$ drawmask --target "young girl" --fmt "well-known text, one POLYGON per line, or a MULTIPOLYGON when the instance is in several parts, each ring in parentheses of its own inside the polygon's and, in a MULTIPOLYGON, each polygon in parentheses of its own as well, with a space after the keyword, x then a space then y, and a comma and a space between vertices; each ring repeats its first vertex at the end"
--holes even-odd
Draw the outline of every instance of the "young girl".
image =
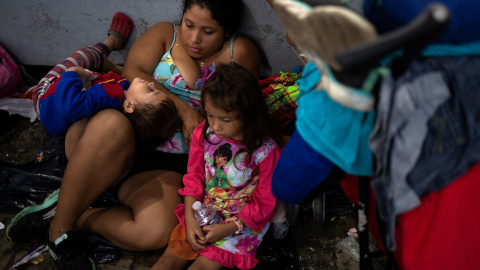
POLYGON ((173 231, 168 247, 152 269, 184 269, 191 260, 195 260, 191 267, 197 269, 222 269, 223 267, 245 269, 253 268, 257 263, 256 252, 272 222, 276 201, 271 191, 271 178, 281 150, 272 137, 266 105, 255 77, 246 69, 239 65, 232 63, 218 65, 214 73, 204 86, 201 96, 202 111, 206 120, 197 127, 192 135, 187 174, 183 177, 184 187, 178 191, 184 198, 184 204, 178 205, 175 211, 180 223, 173 231), (221 223, 200 227, 194 218, 192 204, 198 200, 212 206, 222 218, 221 223))

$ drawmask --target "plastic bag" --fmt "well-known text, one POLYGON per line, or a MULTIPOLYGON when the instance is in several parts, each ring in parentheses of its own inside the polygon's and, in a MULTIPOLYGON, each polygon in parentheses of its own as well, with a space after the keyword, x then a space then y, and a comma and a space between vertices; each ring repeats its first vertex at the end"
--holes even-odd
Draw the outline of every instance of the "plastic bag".
POLYGON ((34 122, 37 118, 37 115, 34 109, 34 107, 31 99, 6 98, 2 98, 1 100, 0 98, 0 109, 6 111, 10 114, 9 115, 13 114, 17 114, 30 119, 30 122, 34 122))
POLYGON ((12 57, 2 44, 0 44, 0 98, 10 95, 15 91, 17 87, 22 81, 21 73, 19 68, 12 57))
POLYGON ((352 234, 339 241, 336 245, 336 248, 343 251, 348 254, 348 255, 354 259, 359 262, 360 260, 360 255, 359 248, 360 250, 359 244, 355 238, 353 234, 352 234))
POLYGON ((252 270, 277 270, 298 269, 298 257, 292 235, 288 234, 282 239, 275 239, 273 236, 273 231, 269 230, 259 248, 258 248, 256 256, 259 262, 252 270))
POLYGON ((277 201, 273 218, 272 222, 272 226, 271 231, 272 229, 273 237, 276 239, 283 239, 287 235, 289 228, 289 224, 286 215, 286 203, 282 201, 278 200, 277 201))

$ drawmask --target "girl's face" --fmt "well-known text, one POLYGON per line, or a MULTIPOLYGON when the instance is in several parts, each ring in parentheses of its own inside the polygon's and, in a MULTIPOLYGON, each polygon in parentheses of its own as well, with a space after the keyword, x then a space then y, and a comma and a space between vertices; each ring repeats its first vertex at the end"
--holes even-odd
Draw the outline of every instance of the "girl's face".
POLYGON ((224 29, 212 18, 211 13, 207 8, 202 8, 197 5, 193 5, 184 13, 181 27, 182 31, 181 32, 183 42, 186 50, 192 58, 203 59, 213 55, 221 49, 224 43, 225 37, 224 29))
POLYGON ((210 98, 207 97, 205 101, 204 101, 207 120, 209 124, 216 136, 222 140, 232 139, 234 140, 241 141, 243 138, 242 124, 240 120, 238 120, 236 112, 227 112, 220 108, 216 107, 210 102, 210 98))

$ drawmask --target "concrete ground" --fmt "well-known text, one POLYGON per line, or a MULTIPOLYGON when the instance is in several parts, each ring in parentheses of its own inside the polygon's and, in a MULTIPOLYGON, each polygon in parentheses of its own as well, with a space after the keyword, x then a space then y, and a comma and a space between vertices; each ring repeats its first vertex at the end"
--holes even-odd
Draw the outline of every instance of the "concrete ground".
MULTIPOLYGON (((287 239, 280 243, 292 247, 296 254, 295 258, 296 262, 285 265, 285 269, 337 269, 341 270, 352 269, 359 269, 359 263, 350 257, 342 250, 336 249, 334 245, 347 236, 348 229, 356 226, 352 216, 344 212, 328 212, 333 207, 339 207, 328 203, 328 195, 327 198, 326 208, 327 214, 323 226, 315 226, 314 221, 314 216, 311 205, 300 205, 295 226, 291 226, 287 239)), ((51 139, 38 121, 31 123, 26 118, 18 116, 10 116, 4 111, 0 111, 0 122, 3 126, 0 135, 0 162, 7 162, 13 164, 22 164, 32 160, 38 151, 42 149, 51 139)), ((104 264, 97 265, 97 269, 109 270, 120 269, 141 270, 150 268, 161 254, 163 250, 148 252, 128 252, 120 258, 104 264)), ((0 229, 0 269, 8 269, 29 250, 37 243, 18 244, 9 242, 5 234, 5 229, 0 229)), ((48 252, 43 253, 44 260, 36 265, 29 263, 21 266, 16 269, 55 269, 52 259, 48 252)), ((7 226, 18 211, 8 211, 0 208, 0 222, 7 226)), ((373 269, 383 269, 385 258, 381 257, 373 261, 373 269)), ((263 261, 256 269, 279 269, 270 267, 271 263, 263 261)))

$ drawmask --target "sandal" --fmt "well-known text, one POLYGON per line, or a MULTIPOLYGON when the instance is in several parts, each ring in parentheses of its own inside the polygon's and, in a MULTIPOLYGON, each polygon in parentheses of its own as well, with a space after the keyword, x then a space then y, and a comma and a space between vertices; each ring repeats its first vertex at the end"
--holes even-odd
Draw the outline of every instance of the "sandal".
POLYGON ((123 13, 119 12, 117 12, 113 17, 110 28, 107 33, 109 34, 107 35, 112 35, 120 40, 123 48, 126 44, 130 35, 131 35, 133 28, 133 22, 128 16, 123 13))

